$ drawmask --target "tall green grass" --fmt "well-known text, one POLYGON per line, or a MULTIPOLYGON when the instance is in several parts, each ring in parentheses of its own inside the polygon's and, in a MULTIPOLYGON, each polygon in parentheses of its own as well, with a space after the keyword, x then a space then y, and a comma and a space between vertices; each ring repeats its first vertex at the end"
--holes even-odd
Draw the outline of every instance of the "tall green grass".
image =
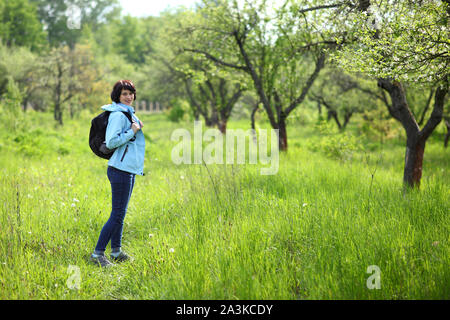
MULTIPOLYGON (((106 270, 89 264, 87 260, 110 213, 110 187, 106 174, 106 162, 92 154, 87 143, 90 115, 84 114, 77 119, 68 120, 63 128, 55 127, 49 114, 28 113, 15 128, 7 127, 0 130, 0 299, 449 299, 449 209, 450 205, 449 150, 444 150, 440 141, 433 139, 427 144, 421 189, 404 193, 402 188, 403 146, 395 141, 369 149, 370 141, 356 135, 355 127, 342 134, 317 130, 313 124, 306 126, 291 124, 288 130, 290 149, 281 155, 278 175, 260 176, 259 165, 173 165, 170 150, 178 143, 170 140, 171 131, 183 126, 192 130, 193 123, 170 123, 161 115, 142 116, 147 142, 145 176, 137 178, 124 225, 123 248, 136 260, 106 270), (377 265, 381 271, 381 289, 368 289, 366 282, 368 278, 367 266, 377 265), (81 273, 80 289, 70 288, 67 282, 71 275, 68 265, 77 266, 81 273), (331 138, 336 140, 336 147, 327 142, 331 138)), ((233 121, 228 128, 248 128, 248 121, 233 121)))

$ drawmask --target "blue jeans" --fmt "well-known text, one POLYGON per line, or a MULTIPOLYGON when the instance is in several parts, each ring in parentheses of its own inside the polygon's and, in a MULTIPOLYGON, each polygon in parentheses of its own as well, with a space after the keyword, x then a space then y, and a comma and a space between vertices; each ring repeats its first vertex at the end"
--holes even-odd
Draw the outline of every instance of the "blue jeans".
POLYGON ((134 185, 135 179, 135 174, 122 171, 108 165, 107 175, 111 185, 112 195, 112 209, 111 214, 108 220, 105 224, 102 229, 94 252, 98 254, 104 253, 106 247, 111 239, 111 249, 120 249, 123 229, 123 223, 134 185))

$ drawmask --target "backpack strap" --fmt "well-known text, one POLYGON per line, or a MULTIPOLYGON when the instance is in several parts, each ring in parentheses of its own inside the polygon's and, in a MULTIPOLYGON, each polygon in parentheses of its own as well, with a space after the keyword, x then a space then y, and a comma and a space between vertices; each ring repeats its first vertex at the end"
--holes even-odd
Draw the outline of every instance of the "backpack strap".
MULTIPOLYGON (((132 124, 133 122, 133 120, 131 114, 128 112, 122 111, 123 115, 124 113, 125 115, 132 124)), ((136 137, 135 135, 129 140, 131 141, 135 141, 136 137)))
POLYGON ((130 113, 128 112, 122 111, 122 112, 127 118, 132 124, 133 122, 132 117, 130 113))

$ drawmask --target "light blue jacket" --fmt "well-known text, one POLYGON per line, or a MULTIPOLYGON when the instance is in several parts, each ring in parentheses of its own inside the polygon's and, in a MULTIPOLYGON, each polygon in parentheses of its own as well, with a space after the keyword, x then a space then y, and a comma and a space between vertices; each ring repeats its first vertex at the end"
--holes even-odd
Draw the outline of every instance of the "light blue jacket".
POLYGON ((105 136, 106 146, 107 148, 112 149, 117 148, 108 162, 108 165, 116 168, 120 170, 139 175, 144 175, 143 171, 145 152, 145 139, 141 129, 135 135, 131 128, 131 124, 127 117, 121 111, 128 112, 132 115, 133 120, 139 122, 139 120, 134 113, 134 108, 121 103, 117 103, 113 102, 112 104, 103 106, 100 108, 106 111, 111 111, 109 118, 105 136))

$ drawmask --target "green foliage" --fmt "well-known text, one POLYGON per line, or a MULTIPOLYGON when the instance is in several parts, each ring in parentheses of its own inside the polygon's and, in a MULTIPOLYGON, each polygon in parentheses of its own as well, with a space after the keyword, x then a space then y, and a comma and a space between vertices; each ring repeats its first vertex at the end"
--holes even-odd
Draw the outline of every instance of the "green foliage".
POLYGON ((37 18, 37 14, 36 7, 27 0, 16 0, 12 1, 4 0, 0 0, 0 38, 3 43, 10 47, 13 46, 23 46, 35 51, 41 51, 46 45, 45 39, 46 35, 42 25, 37 18))
POLYGON ((54 0, 50 1, 46 0, 29 0, 37 6, 37 11, 39 19, 46 26, 48 34, 48 39, 50 46, 57 47, 67 45, 72 49, 78 43, 82 34, 78 28, 78 22, 82 28, 86 24, 92 29, 96 30, 99 26, 108 21, 112 20, 111 18, 118 14, 117 0, 54 0))
POLYGON ((6 92, 4 96, 0 101, 0 116, 2 119, 2 123, 7 130, 10 130, 15 132, 19 130, 23 130, 26 126, 23 121, 23 116, 21 108, 21 104, 23 97, 21 92, 15 81, 10 77, 6 87, 6 92))
POLYGON ((445 1, 424 0, 426 1, 394 1, 372 2, 367 11, 354 11, 348 14, 347 21, 352 24, 349 30, 357 40, 343 47, 341 51, 333 54, 335 62, 346 70, 365 73, 372 77, 391 78, 398 81, 426 84, 442 81, 446 79, 448 72, 449 47, 448 36, 448 21, 449 3, 445 1))
POLYGON ((404 136, 404 131, 400 124, 396 120, 392 118, 388 115, 386 110, 382 109, 374 109, 372 110, 366 110, 363 114, 363 120, 357 124, 359 132, 373 141, 386 142, 384 141, 395 140, 401 141, 404 136))
POLYGON ((186 101, 178 99, 173 101, 170 108, 167 113, 167 116, 170 121, 175 122, 180 122, 183 118, 187 110, 189 110, 189 105, 186 101))
POLYGON ((331 159, 346 161, 351 161, 356 153, 361 152, 364 148, 364 141, 360 138, 355 137, 354 135, 348 132, 341 132, 328 122, 326 120, 316 124, 316 128, 320 134, 320 139, 314 140, 307 144, 308 149, 315 152, 320 152, 331 159))
POLYGON ((37 54, 32 52, 27 47, 7 47, 6 45, 0 44, 0 98, 3 95, 7 87, 8 78, 16 84, 22 95, 22 101, 26 101, 31 99, 33 95, 36 95, 42 83, 42 79, 39 74, 39 59, 37 54))
POLYGON ((155 41, 154 37, 156 24, 153 17, 140 19, 126 15, 121 21, 114 24, 112 30, 114 34, 114 44, 113 51, 124 56, 127 62, 139 65, 142 65, 145 61, 145 56, 151 53, 153 44, 155 41))

